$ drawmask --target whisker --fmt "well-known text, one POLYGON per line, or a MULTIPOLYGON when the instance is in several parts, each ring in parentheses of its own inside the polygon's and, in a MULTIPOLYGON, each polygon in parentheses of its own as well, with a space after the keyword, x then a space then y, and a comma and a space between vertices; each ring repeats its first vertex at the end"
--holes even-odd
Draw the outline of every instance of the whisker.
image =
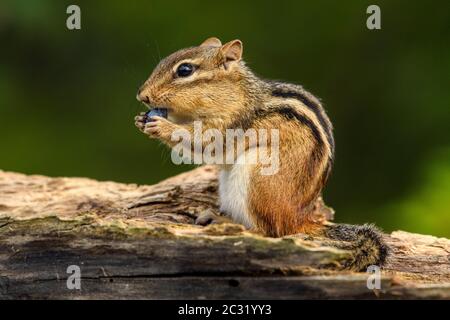
POLYGON ((161 60, 161 56, 158 44, 156 39, 154 39, 154 41, 156 48, 159 60, 159 61, 161 60))

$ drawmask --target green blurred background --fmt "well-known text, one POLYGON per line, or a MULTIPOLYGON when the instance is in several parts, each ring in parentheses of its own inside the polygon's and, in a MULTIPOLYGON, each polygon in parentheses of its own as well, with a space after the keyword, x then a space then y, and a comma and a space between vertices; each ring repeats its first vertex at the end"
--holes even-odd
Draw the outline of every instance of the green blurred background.
POLYGON ((138 132, 133 123, 133 116, 144 109, 135 99, 136 92, 160 58, 180 48, 198 44, 208 37, 216 36, 226 41, 238 38, 244 42, 244 56, 250 67, 263 77, 297 82, 321 98, 334 124, 337 149, 334 171, 325 193, 326 202, 335 208, 337 221, 353 223, 373 222, 388 231, 399 229, 450 237, 450 1, 419 2, 405 1, 209 1, 4 1, 0 2, 0 147, 0 169, 53 176, 81 176, 132 183, 150 184, 191 167, 172 165, 168 150, 138 132), (371 3, 381 6, 382 30, 371 31, 366 28, 366 9, 371 3), (66 27, 66 8, 71 3, 81 7, 81 31, 69 31, 66 27))

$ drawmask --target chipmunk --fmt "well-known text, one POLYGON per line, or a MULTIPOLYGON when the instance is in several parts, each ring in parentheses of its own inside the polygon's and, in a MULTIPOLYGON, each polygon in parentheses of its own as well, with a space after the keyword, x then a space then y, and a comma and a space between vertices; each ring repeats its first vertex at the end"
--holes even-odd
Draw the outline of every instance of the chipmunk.
MULTIPOLYGON (((161 61, 138 91, 137 99, 148 106, 168 109, 168 118, 153 116, 148 123, 144 112, 135 118, 135 125, 149 137, 158 139, 172 148, 177 142, 172 139, 172 133, 180 128, 193 134, 193 121, 202 121, 203 129, 214 128, 224 133, 226 129, 279 129, 279 171, 272 175, 261 175, 259 164, 244 164, 222 165, 219 180, 220 211, 228 218, 250 229, 259 231, 268 236, 277 237, 300 233, 338 238, 337 231, 314 219, 313 210, 321 196, 321 192, 329 176, 333 163, 335 147, 332 125, 318 98, 305 90, 302 86, 261 79, 250 70, 242 59, 243 45, 240 40, 233 40, 223 45, 219 39, 213 37, 204 41, 201 45, 177 51, 161 61)), ((208 212, 196 218, 199 225, 220 218, 208 212)), ((246 152, 257 152, 258 146, 247 146, 246 152)), ((381 248, 377 254, 381 257, 385 248, 381 248)), ((371 233, 364 228, 364 237, 371 233)), ((345 237, 350 238, 348 226, 345 237)))

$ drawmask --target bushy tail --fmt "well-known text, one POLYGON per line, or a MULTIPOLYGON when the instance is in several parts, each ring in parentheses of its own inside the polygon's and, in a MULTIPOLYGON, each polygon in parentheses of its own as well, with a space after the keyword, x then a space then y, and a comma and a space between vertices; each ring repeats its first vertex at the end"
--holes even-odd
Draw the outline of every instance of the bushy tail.
POLYGON ((324 236, 332 241, 331 245, 339 248, 348 250, 354 253, 352 258, 344 267, 351 270, 358 271, 365 271, 369 265, 376 265, 381 267, 384 263, 389 252, 389 248, 385 243, 381 232, 374 226, 369 224, 361 225, 337 224, 333 224, 329 223, 324 231, 324 236))

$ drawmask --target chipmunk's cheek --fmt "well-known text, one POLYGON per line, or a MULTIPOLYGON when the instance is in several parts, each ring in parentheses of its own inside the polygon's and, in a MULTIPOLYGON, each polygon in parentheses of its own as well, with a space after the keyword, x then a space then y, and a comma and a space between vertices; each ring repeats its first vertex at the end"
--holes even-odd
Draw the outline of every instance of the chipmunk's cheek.
POLYGON ((176 117, 185 112, 185 109, 183 105, 179 105, 178 103, 176 104, 171 104, 167 105, 171 107, 168 108, 168 112, 167 114, 169 119, 173 116, 175 116, 176 117))

